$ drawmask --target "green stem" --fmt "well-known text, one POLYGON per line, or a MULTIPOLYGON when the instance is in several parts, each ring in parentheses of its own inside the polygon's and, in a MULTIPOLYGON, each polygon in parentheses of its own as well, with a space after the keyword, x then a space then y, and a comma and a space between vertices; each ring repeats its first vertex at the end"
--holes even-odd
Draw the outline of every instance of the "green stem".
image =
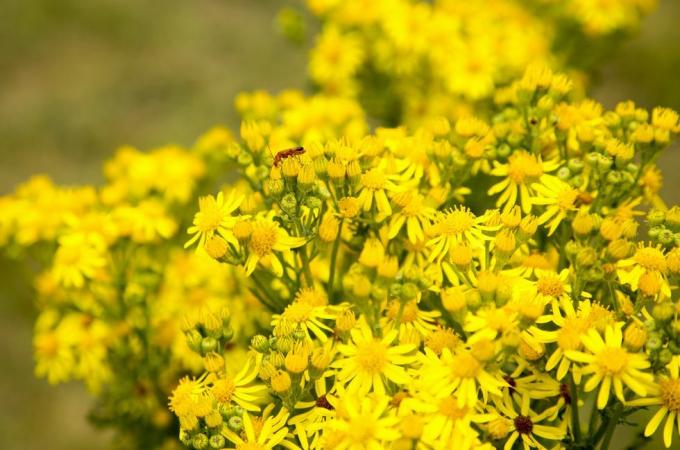
POLYGON ((339 222, 338 233, 332 247, 330 263, 329 280, 328 279, 327 294, 328 299, 332 304, 332 298, 334 289, 334 284, 335 274, 337 259, 341 238, 341 232, 344 219, 339 222))
POLYGON ((579 412, 578 401, 578 391, 572 375, 570 381, 571 409, 571 413, 573 436, 574 443, 580 443, 582 438, 581 432, 579 412))
POLYGON ((608 421, 606 431, 601 445, 599 450, 607 450, 609 447, 615 429, 618 423, 619 419, 621 413, 623 408, 621 404, 617 402, 615 406, 611 416, 608 421))

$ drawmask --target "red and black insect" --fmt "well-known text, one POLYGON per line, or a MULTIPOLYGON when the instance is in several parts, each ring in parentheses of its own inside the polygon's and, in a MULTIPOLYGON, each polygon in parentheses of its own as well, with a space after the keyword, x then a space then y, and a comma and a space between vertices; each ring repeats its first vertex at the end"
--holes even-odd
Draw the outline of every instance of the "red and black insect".
POLYGON ((287 149, 277 152, 274 158, 273 167, 277 167, 281 164, 282 160, 291 157, 301 155, 305 153, 305 149, 301 146, 296 147, 287 149))

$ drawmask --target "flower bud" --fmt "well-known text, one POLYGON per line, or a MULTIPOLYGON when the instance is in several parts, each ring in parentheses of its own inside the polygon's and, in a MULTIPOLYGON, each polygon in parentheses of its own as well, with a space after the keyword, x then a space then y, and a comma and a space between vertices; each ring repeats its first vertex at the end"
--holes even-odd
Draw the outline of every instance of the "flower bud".
POLYGON ((266 353, 269 349, 269 341, 265 336, 261 335, 255 335, 251 340, 251 347, 260 353, 266 353))
POLYGON ((289 390, 291 386, 292 382, 290 375, 284 371, 280 371, 270 379, 271 387, 274 392, 279 393, 283 393, 289 390))
POLYGON ((330 213, 326 213, 323 218, 319 226, 319 230, 318 234, 321 241, 329 243, 335 241, 338 235, 340 222, 334 215, 330 213))
POLYGON ((633 322, 625 329, 624 334, 624 343, 629 349, 633 351, 637 351, 644 346, 647 340, 647 331, 644 327, 637 323, 633 322))
POLYGON ((215 235, 206 241, 205 246, 206 253, 212 258, 217 260, 221 258, 226 254, 228 249, 228 245, 226 241, 220 236, 215 235))

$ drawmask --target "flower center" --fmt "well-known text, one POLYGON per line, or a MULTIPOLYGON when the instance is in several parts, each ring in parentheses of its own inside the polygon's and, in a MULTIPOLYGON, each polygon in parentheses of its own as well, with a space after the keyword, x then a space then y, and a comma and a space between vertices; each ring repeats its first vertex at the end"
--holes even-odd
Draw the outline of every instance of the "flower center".
POLYGON ((454 356, 451 366, 453 375, 458 378, 475 378, 482 368, 478 360, 468 353, 461 353, 454 356))
POLYGON ((439 222, 439 229, 441 234, 450 235, 457 235, 465 232, 471 229, 474 224, 475 218, 474 214, 470 212, 467 208, 462 208, 464 209, 452 210, 446 214, 442 221, 439 222))
POLYGON ((261 257, 269 254, 276 243, 277 237, 276 231, 273 226, 267 225, 254 228, 251 238, 250 246, 257 255, 261 257))
POLYGON ((526 178, 533 179, 540 177, 543 173, 542 166, 536 158, 536 157, 526 152, 521 151, 513 154, 509 159, 508 177, 516 184, 523 184, 526 178))
POLYGON ((618 375, 626 368, 628 360, 628 354, 624 349, 616 347, 608 347, 601 351, 597 356, 597 362, 600 368, 604 373, 606 375, 618 375))
POLYGON ((581 345, 580 334, 581 336, 581 328, 566 322, 564 327, 558 332, 557 341, 559 347, 563 350, 578 350, 581 345))
POLYGON ((383 189, 386 183, 386 179, 385 175, 380 172, 376 169, 372 169, 367 172, 361 176, 361 182, 363 186, 367 188, 372 190, 376 190, 383 189))
POLYGON ((231 379, 220 379, 215 381, 212 388, 212 393, 215 398, 218 402, 225 403, 229 403, 231 400, 234 393, 236 387, 234 383, 231 379))
POLYGON ((455 421, 460 419, 464 417, 467 413, 467 408, 459 408, 457 405, 457 400, 454 396, 449 396, 442 401, 439 406, 439 412, 443 415, 455 421))
POLYGON ((558 276, 554 275, 549 275, 539 279, 537 283, 537 291, 542 294, 548 296, 554 297, 558 297, 564 293, 564 288, 562 282, 558 276))
POLYGON ((566 189, 558 193, 556 198, 558 207, 563 210, 566 210, 573 207, 574 203, 578 196, 578 190, 571 188, 570 189, 566 189))
POLYGON ((529 416, 518 415, 514 420, 514 426, 518 433, 523 434, 530 434, 533 429, 533 423, 529 416))
POLYGON ((287 319, 292 322, 299 323, 303 322, 307 320, 313 308, 313 306, 307 303, 304 303, 300 301, 296 301, 288 306, 284 311, 283 316, 287 319))
POLYGON ((367 342, 357 346, 357 363, 363 371, 373 374, 380 374, 387 363, 387 351, 384 344, 376 339, 371 342, 367 342))
POLYGON ((201 203, 199 212, 196 216, 196 225, 201 232, 205 232, 214 231, 218 229, 223 219, 223 215, 222 213, 215 203, 213 199, 208 197, 201 203))
POLYGON ((334 410, 334 408, 327 399, 325 395, 321 395, 315 402, 315 406, 329 410, 334 410))
POLYGON ((669 379, 660 381, 661 396, 663 403, 670 411, 675 412, 680 412, 680 379, 669 379))
POLYGON ((646 269, 659 271, 665 273, 666 269, 667 269, 666 260, 663 254, 659 249, 652 247, 644 247, 637 250, 634 257, 635 262, 646 269))

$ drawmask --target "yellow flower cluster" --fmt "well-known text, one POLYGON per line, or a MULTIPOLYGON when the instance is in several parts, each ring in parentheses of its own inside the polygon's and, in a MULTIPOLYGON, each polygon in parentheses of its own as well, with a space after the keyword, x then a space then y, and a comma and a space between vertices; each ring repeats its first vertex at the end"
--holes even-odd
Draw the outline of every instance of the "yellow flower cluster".
POLYGON ((35 177, 0 199, 0 245, 8 255, 40 264, 35 284, 40 312, 35 329, 36 374, 52 383, 81 379, 97 399, 93 420, 116 428, 124 448, 178 448, 181 443, 195 449, 381 449, 608 448, 617 427, 643 407, 654 411, 642 433, 648 437, 659 429, 668 448, 680 419, 680 206, 668 207, 659 196, 663 178, 655 161, 680 132, 680 115, 666 107, 648 111, 626 101, 609 110, 580 94, 580 84, 548 66, 575 57, 560 49, 567 35, 594 47, 634 25, 654 1, 497 1, 308 0, 309 8, 324 20, 308 69, 321 92, 306 96, 298 91, 242 93, 235 101, 242 120, 238 140, 221 126, 208 131, 189 150, 172 146, 144 152, 124 147, 104 168, 104 186, 58 187, 44 177, 35 177))
MULTIPOLYGON (((266 151, 287 130, 284 121, 249 120, 241 127, 242 142, 229 150, 243 177, 216 196, 201 199, 188 244, 204 241, 199 247, 219 262, 243 268, 242 281, 272 314, 270 327, 251 338, 248 384, 229 374, 230 359, 215 371, 204 349, 205 377, 183 381, 200 387, 202 404, 183 410, 174 405, 184 388, 178 387, 170 402, 181 422, 181 441, 197 449, 223 446, 241 448, 511 448, 521 441, 523 447, 608 446, 618 421, 643 406, 660 405, 645 432, 651 435, 665 418, 663 438, 669 447, 679 410, 680 323, 677 290, 680 273, 680 207, 666 208, 658 196, 661 179, 654 161, 680 130, 680 119, 676 112, 658 107, 650 113, 626 101, 609 112, 592 100, 570 101, 571 80, 542 66, 532 66, 517 80, 497 92, 490 116, 468 116, 455 122, 435 116, 418 128, 379 128, 364 136, 319 140, 301 135, 304 149, 266 151), (638 220, 644 206, 653 208, 647 213, 648 237, 638 241, 638 220), (230 397, 216 394, 212 379, 228 380, 230 397), (592 403, 592 420, 579 416, 592 403)), ((200 324, 187 331, 187 336, 210 337, 200 324)))
POLYGON ((433 2, 404 0, 307 0, 308 9, 324 23, 311 54, 308 71, 311 78, 323 92, 359 98, 370 113, 391 123, 420 123, 424 115, 462 116, 492 97, 496 87, 504 85, 517 76, 532 62, 541 62, 552 65, 561 60, 574 69, 585 67, 579 52, 594 54, 606 52, 612 36, 636 27, 641 17, 655 7, 656 0, 493 0, 438 0, 433 2))

